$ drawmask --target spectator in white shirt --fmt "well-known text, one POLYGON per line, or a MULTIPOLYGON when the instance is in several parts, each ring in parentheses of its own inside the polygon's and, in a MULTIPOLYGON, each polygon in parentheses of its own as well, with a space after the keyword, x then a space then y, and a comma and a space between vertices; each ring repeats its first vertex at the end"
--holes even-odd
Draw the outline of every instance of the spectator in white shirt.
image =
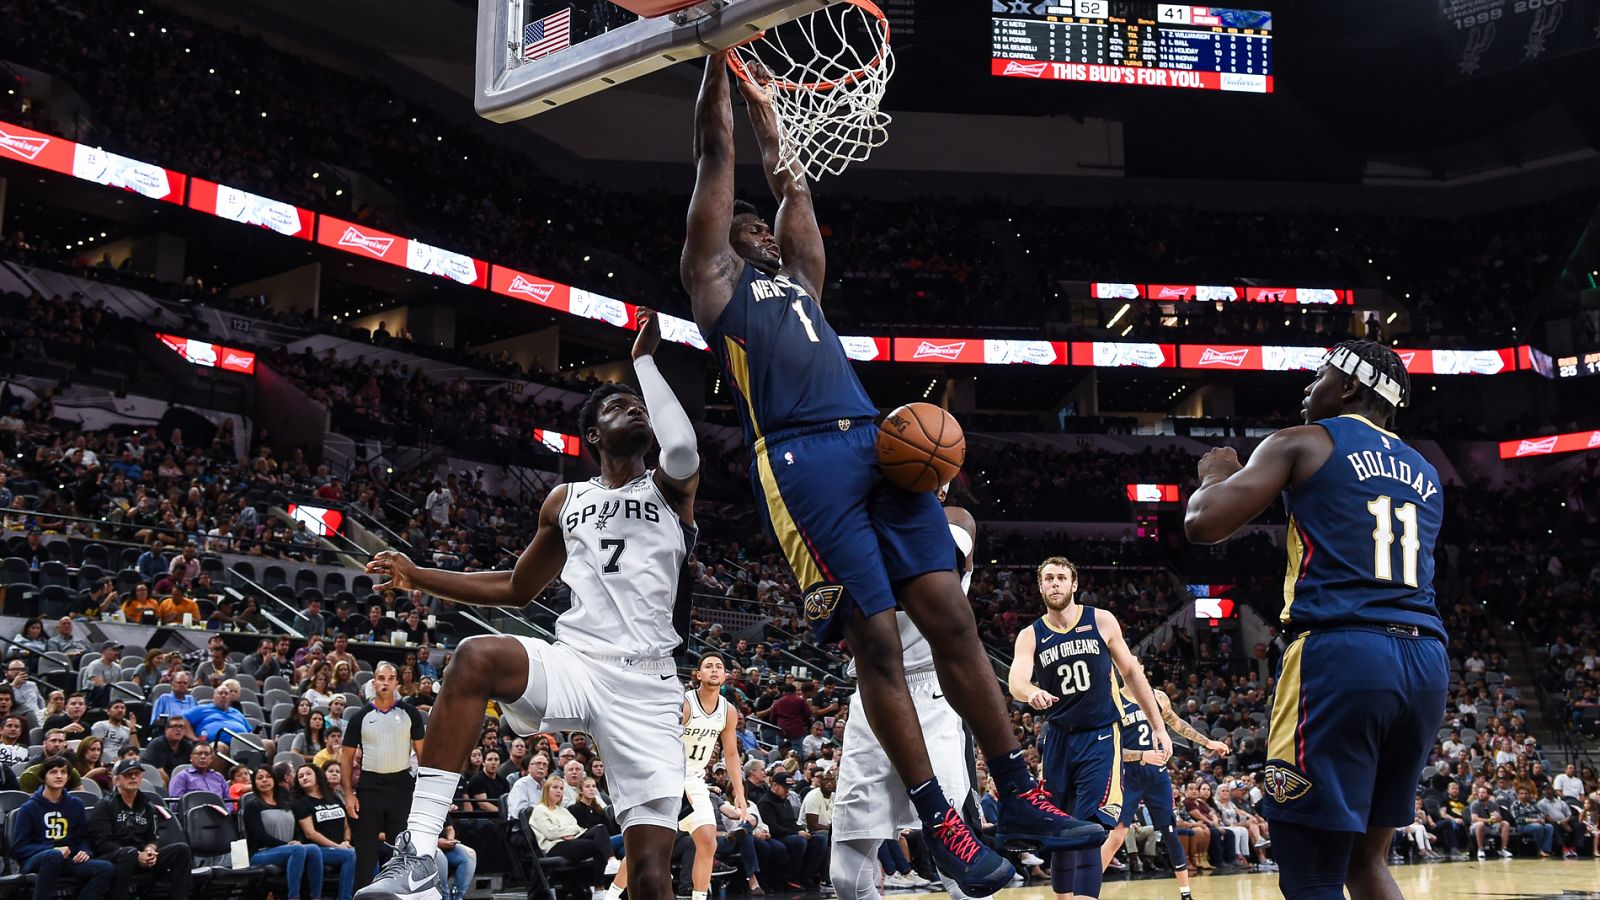
POLYGON ((1466 671, 1480 675, 1486 671, 1486 664, 1484 660, 1474 652, 1467 657, 1463 664, 1466 671))
POLYGON ((1582 780, 1578 777, 1576 764, 1569 763, 1563 772, 1555 776, 1552 782, 1555 791, 1570 803, 1581 805, 1583 800, 1584 786, 1582 780))

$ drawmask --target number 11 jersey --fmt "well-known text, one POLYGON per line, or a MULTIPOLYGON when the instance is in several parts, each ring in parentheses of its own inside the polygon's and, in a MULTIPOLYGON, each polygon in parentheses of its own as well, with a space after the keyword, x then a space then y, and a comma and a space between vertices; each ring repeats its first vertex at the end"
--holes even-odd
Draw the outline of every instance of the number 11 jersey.
POLYGON ((1098 628, 1094 607, 1079 605, 1077 618, 1064 629, 1059 629, 1042 616, 1032 624, 1036 643, 1033 683, 1059 699, 1040 714, 1051 724, 1069 732, 1083 731, 1107 726, 1120 720, 1120 706, 1110 653, 1098 628))

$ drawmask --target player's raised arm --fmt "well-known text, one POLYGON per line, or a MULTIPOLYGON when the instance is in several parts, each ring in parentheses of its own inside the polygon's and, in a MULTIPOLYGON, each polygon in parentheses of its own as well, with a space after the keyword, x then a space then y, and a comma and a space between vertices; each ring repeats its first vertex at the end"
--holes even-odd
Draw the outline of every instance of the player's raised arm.
POLYGON ((777 119, 771 104, 771 74, 758 61, 749 66, 749 74, 756 84, 741 80, 741 91, 746 99, 750 118, 761 152, 763 169, 774 197, 780 203, 775 222, 776 232, 784 270, 801 283, 820 306, 824 284, 826 264, 825 251, 808 184, 804 177, 793 174, 789 168, 779 166, 779 139, 777 119))
POLYGON ((693 315, 702 332, 710 330, 731 298, 742 264, 729 243, 733 215, 734 193, 734 152, 731 96, 725 51, 709 57, 695 109, 694 152, 697 170, 695 188, 690 202, 685 243, 680 265, 680 278, 691 299, 693 315))
POLYGON ((659 462, 655 476, 657 483, 675 504, 682 520, 689 524, 693 524, 693 501, 699 478, 699 460, 696 434, 692 423, 675 394, 657 368, 653 356, 660 343, 660 324, 655 310, 640 307, 637 312, 638 334, 632 352, 635 370, 650 419, 651 427, 660 446, 659 462))
POLYGON ((1184 526, 1187 539, 1196 544, 1214 544, 1227 539, 1271 505, 1296 475, 1296 467, 1310 443, 1318 439, 1331 448, 1326 431, 1318 426, 1296 426, 1275 433, 1262 442, 1251 455, 1248 464, 1241 466, 1236 452, 1230 446, 1211 449, 1198 463, 1198 473, 1203 483, 1190 497, 1185 516, 1184 526))
POLYGON ((1008 689, 1014 698, 1036 710, 1046 709, 1059 699, 1049 692, 1031 682, 1036 642, 1032 627, 1022 628, 1015 640, 1013 657, 1008 674, 1008 689))
POLYGON ((1152 689, 1145 675, 1142 665, 1128 647, 1114 615, 1103 609, 1095 609, 1096 625, 1131 696, 1145 714, 1152 730, 1154 750, 1159 758, 1159 763, 1164 764, 1172 752, 1171 740, 1152 689))
POLYGON ((559 574, 566 560, 559 515, 567 495, 567 485, 559 485, 548 495, 541 508, 538 528, 529 546, 519 557, 512 571, 463 573, 418 566, 404 554, 396 551, 381 551, 364 567, 367 574, 381 577, 384 581, 374 585, 374 590, 416 590, 455 602, 487 607, 521 607, 535 599, 559 574))

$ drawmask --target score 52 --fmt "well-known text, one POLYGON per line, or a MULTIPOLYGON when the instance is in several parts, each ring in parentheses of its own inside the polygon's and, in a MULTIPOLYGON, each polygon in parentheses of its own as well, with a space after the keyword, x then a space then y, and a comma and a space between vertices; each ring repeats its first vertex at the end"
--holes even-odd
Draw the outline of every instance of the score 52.
POLYGON ((1187 25, 1192 24, 1192 13, 1193 7, 1185 5, 1158 4, 1158 21, 1168 24, 1174 24, 1187 25))
POLYGON ((1081 18, 1106 19, 1109 15, 1109 0, 1076 0, 1076 2, 1064 4, 1073 9, 1073 15, 1081 18))

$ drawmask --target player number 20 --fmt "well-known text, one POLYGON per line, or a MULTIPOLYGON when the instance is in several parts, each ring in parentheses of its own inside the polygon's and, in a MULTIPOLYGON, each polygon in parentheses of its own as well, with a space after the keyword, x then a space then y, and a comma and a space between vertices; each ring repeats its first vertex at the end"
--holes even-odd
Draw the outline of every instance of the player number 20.
POLYGON ((1064 696, 1089 689, 1091 681, 1090 669, 1086 661, 1078 660, 1060 670, 1062 675, 1061 694, 1064 696))
POLYGON ((1418 561, 1420 541, 1417 535, 1418 520, 1416 504, 1408 503, 1395 509, 1391 497, 1382 496, 1368 502, 1367 507, 1376 520, 1372 535, 1374 542, 1374 575, 1377 580, 1394 581, 1392 554, 1394 539, 1394 519, 1404 525, 1400 541, 1402 554, 1402 581, 1410 587, 1418 587, 1418 561))

